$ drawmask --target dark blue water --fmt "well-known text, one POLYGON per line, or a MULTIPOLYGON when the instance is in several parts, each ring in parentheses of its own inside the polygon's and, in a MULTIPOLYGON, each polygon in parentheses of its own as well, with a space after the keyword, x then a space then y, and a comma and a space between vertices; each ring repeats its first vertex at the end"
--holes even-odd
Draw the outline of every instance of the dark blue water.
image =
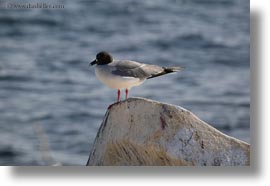
POLYGON ((250 74, 249 53, 250 41, 249 18, 249 0, 146 0, 142 1, 130 0, 109 1, 95 0, 88 1, 54 1, 54 4, 64 4, 64 9, 14 9, 0 8, 0 165, 48 165, 50 158, 64 165, 85 165, 94 139, 108 105, 116 100, 116 92, 104 86, 96 79, 93 68, 88 68, 88 63, 95 58, 95 54, 102 50, 111 52, 116 59, 130 59, 142 62, 165 66, 184 66, 185 70, 180 73, 149 80, 144 84, 131 90, 130 96, 143 97, 173 104, 179 105, 193 112, 199 117, 225 133, 241 139, 250 143, 250 93, 249 82, 250 74))

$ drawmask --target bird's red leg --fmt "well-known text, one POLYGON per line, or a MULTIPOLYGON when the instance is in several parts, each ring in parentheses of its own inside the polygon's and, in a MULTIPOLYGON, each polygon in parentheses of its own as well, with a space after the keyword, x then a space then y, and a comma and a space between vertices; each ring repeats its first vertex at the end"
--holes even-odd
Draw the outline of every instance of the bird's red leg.
POLYGON ((120 102, 120 96, 121 92, 119 88, 118 91, 118 95, 117 102, 120 102))
POLYGON ((128 97, 128 89, 126 89, 125 93, 126 91, 126 100, 128 97))
POLYGON ((117 102, 112 104, 108 106, 108 109, 111 109, 113 105, 118 104, 120 101, 120 96, 121 92, 119 88, 117 94, 117 102))

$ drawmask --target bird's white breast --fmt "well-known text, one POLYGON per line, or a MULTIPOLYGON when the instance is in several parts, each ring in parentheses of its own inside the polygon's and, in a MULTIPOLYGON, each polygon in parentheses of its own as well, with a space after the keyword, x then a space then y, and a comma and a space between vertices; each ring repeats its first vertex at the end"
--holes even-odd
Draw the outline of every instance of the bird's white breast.
POLYGON ((109 87, 113 89, 128 89, 134 86, 137 86, 143 83, 145 81, 138 78, 129 77, 125 77, 118 75, 113 74, 112 71, 116 70, 113 64, 109 64, 107 65, 97 65, 95 69, 95 73, 97 78, 103 83, 109 87))

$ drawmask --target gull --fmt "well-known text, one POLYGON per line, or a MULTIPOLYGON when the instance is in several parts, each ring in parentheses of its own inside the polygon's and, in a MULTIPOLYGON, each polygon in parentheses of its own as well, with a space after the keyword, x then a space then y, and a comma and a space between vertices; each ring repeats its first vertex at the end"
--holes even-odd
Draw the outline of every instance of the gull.
POLYGON ((130 89, 135 86, 138 86, 145 82, 145 80, 153 78, 167 74, 176 72, 182 69, 182 67, 163 67, 155 65, 146 64, 134 61, 128 60, 114 60, 111 54, 107 52, 103 51, 97 54, 95 60, 89 63, 89 65, 95 65, 95 73, 97 78, 104 84, 110 88, 118 90, 117 93, 117 103, 120 102, 120 98, 121 90, 125 90, 126 95, 126 99, 128 98, 128 94, 130 89))

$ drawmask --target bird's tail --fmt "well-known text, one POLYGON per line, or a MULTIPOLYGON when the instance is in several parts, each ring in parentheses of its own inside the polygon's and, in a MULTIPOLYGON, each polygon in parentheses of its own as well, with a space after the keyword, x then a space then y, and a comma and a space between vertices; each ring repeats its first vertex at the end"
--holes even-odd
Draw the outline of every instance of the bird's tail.
POLYGON ((166 74, 167 73, 171 73, 179 71, 183 69, 183 67, 163 67, 166 74))
POLYGON ((160 76, 170 73, 178 72, 179 71, 185 68, 181 67, 163 67, 163 71, 159 73, 155 74, 154 74, 146 79, 149 79, 160 76))

